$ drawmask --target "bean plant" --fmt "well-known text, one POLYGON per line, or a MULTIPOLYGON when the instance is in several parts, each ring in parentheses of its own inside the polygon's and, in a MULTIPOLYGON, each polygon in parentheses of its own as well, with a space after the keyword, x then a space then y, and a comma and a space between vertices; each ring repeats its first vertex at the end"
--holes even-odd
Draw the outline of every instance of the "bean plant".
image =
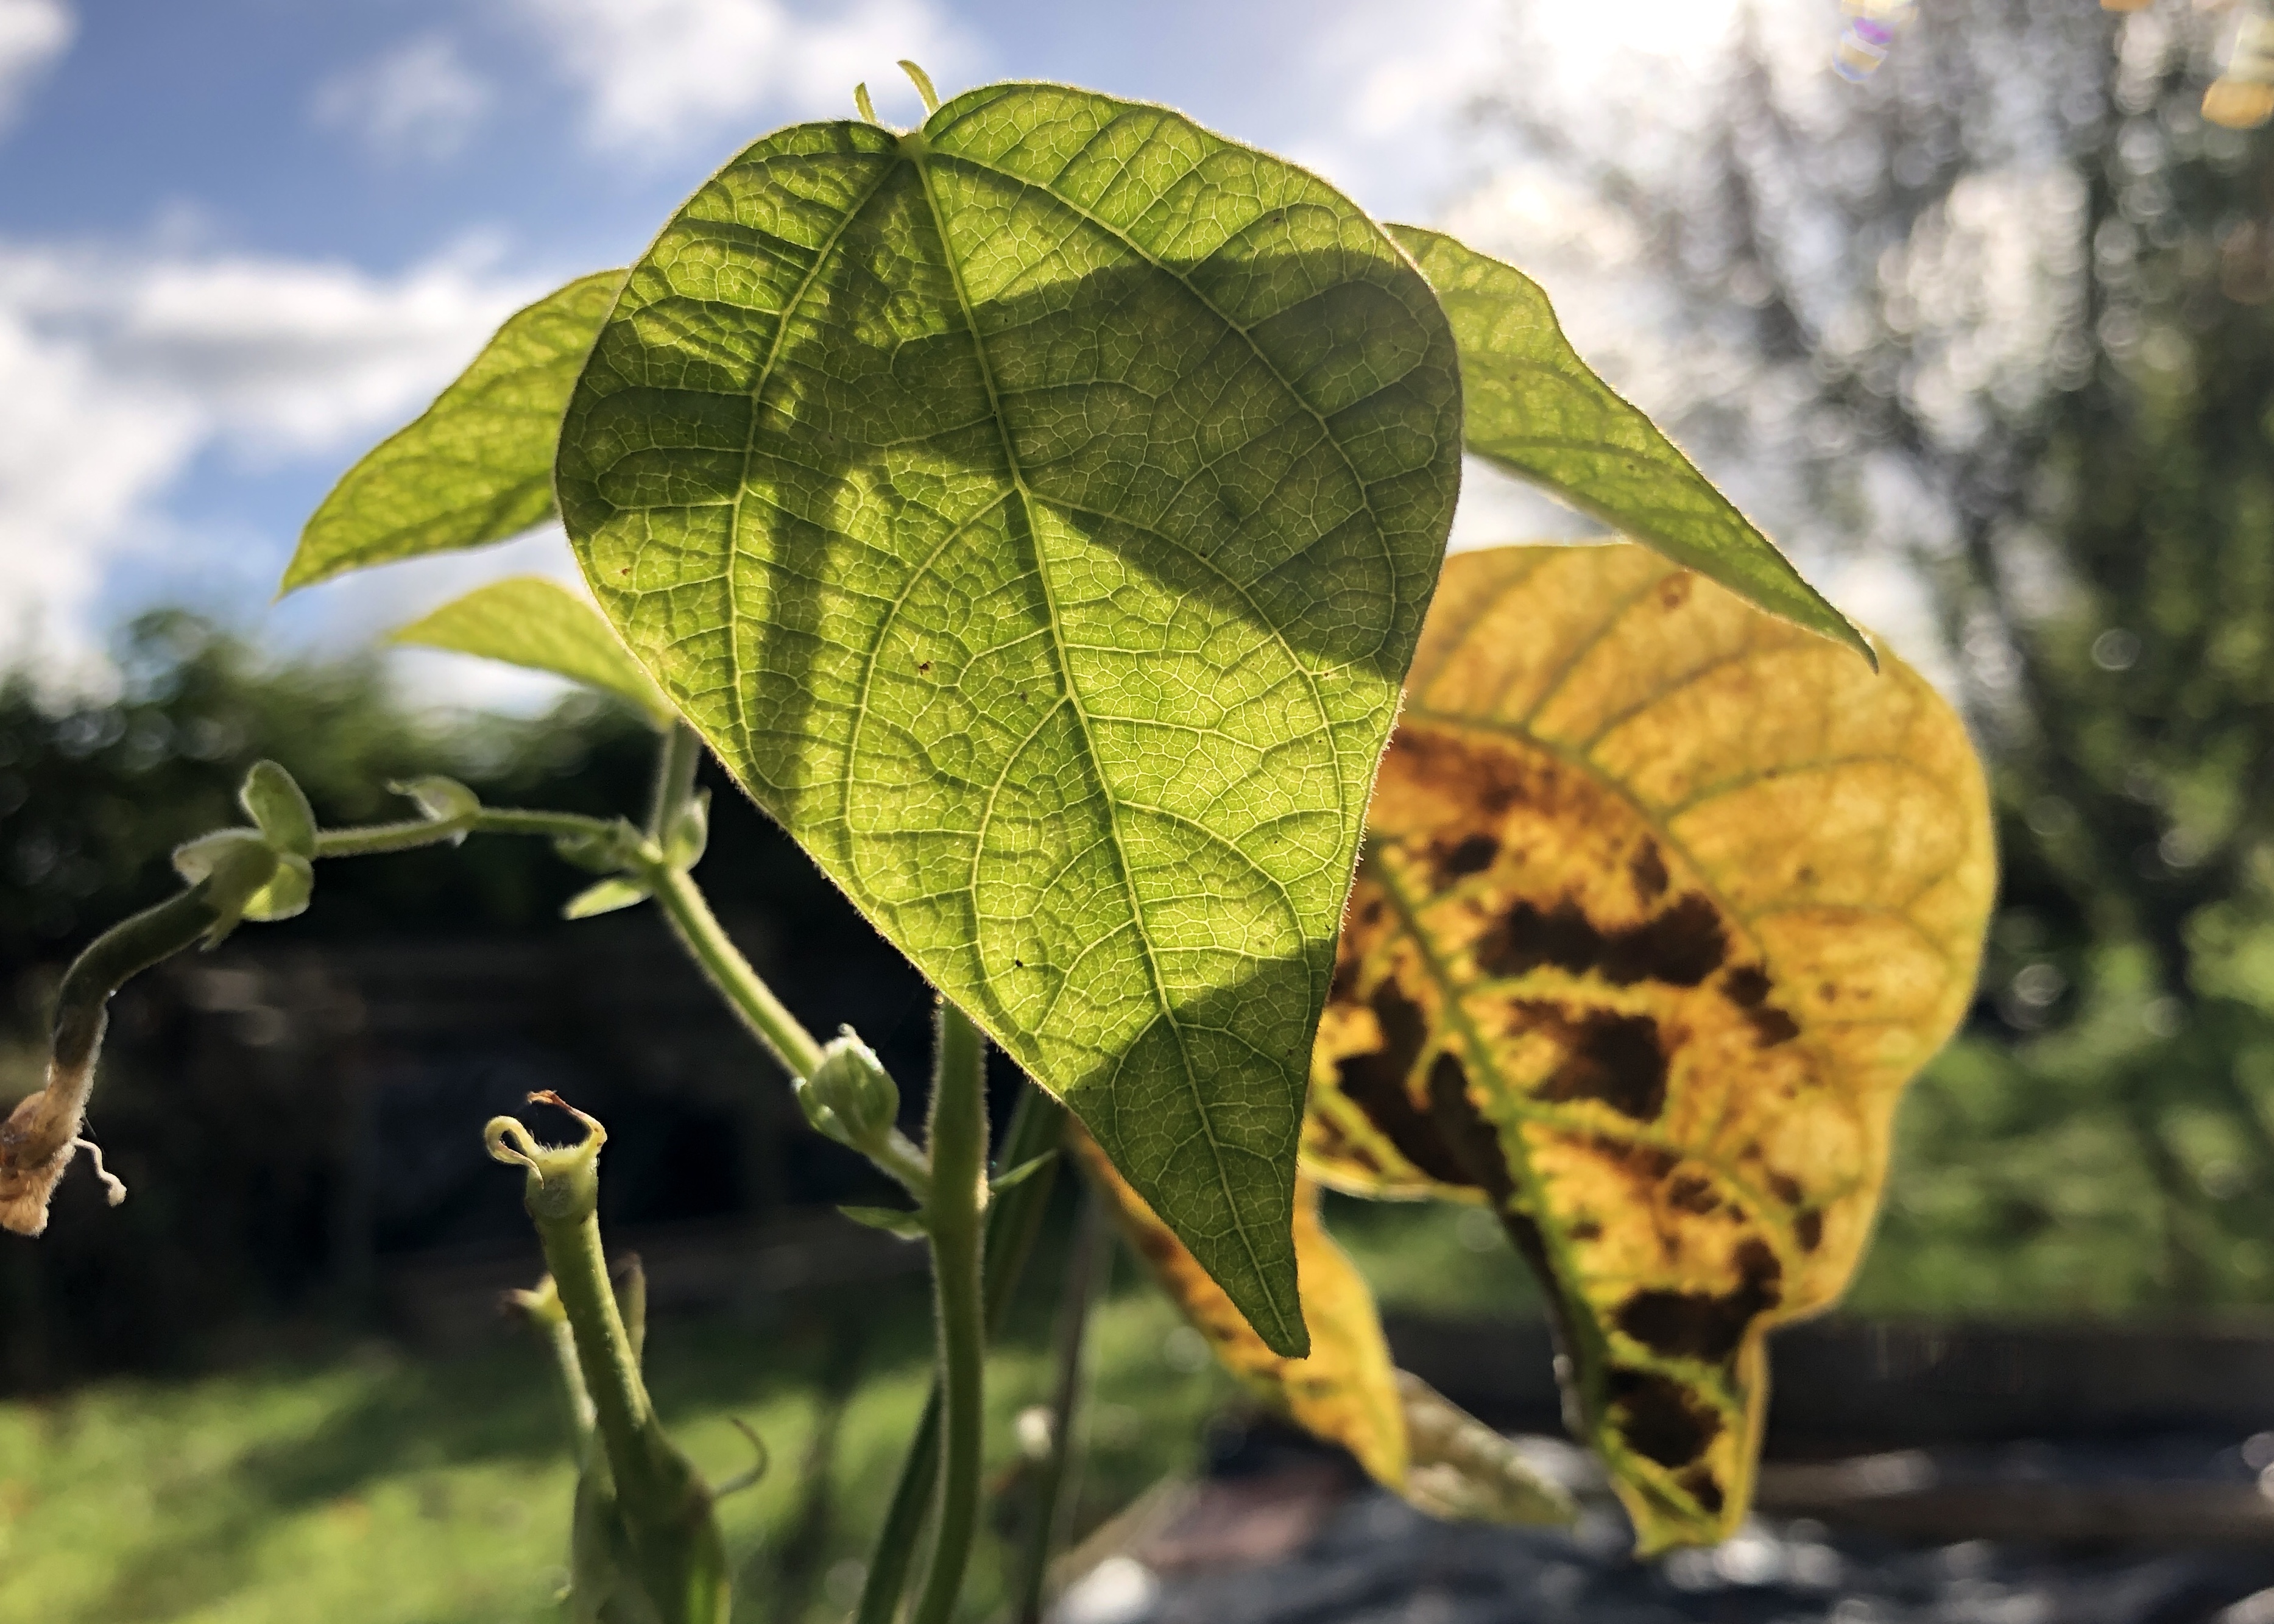
MULTIPOLYGON (((1726 1537, 1746 1508, 1766 1396, 1766 1332, 1835 1297, 1868 1238, 1897 1093, 1969 1003, 1993 868, 1981 772, 1950 709, 1825 601, 1677 449, 1574 354, 1538 286, 1441 232, 1377 223, 1320 177, 1161 108, 1050 83, 994 84, 941 102, 912 65, 929 116, 900 132, 873 116, 795 124, 755 141, 707 180, 630 267, 584 276, 515 315, 426 412, 357 463, 311 518, 282 583, 288 591, 379 563, 504 540, 558 515, 589 592, 533 578, 493 583, 395 633, 397 638, 546 670, 619 696, 654 726, 658 769, 644 813, 612 819, 489 805, 440 778, 401 785, 414 815, 380 826, 321 829, 288 773, 262 762, 243 788, 248 822, 180 848, 181 892, 97 938, 61 983, 48 1079, 0 1127, 0 1222, 34 1236, 84 1133, 107 1000, 137 970, 310 905, 316 864, 482 837, 538 838, 594 877, 569 916, 650 906, 791 1086, 813 1131, 862 1154, 905 1192, 906 1206, 851 1214, 928 1245, 937 1305, 937 1373, 857 1608, 862 1624, 953 1617, 983 1513, 986 1354, 1065 1160, 1235 1373, 1397 1492, 1438 1515, 1553 1522, 1571 1507, 1502 1440, 1393 1364, 1368 1290, 1319 1222, 1320 1190, 1483 1205, 1538 1271, 1557 1330, 1572 1426, 1600 1453, 1645 1551, 1726 1537), (903 1130, 903 1088, 852 1030, 823 1041, 786 1008, 721 929, 699 884, 706 750, 937 989, 937 1053, 920 1137, 903 1130), (1532 482, 1616 532, 1599 545, 1445 552, 1465 455, 1532 482), (983 1079, 990 1043, 1028 1079, 1003 1145, 990 1148, 983 1079)), ((644 1391, 637 1279, 612 1281, 595 1215, 603 1126, 572 1109, 573 1142, 551 1147, 513 1117, 488 1124, 491 1153, 520 1169, 550 1276, 523 1300, 560 1349, 583 1467, 570 1532, 573 1618, 715 1624, 731 1605, 715 1493, 666 1434, 644 1391)), ((1040 1605, 1049 1538, 1028 1541, 1025 1608, 1040 1605)))

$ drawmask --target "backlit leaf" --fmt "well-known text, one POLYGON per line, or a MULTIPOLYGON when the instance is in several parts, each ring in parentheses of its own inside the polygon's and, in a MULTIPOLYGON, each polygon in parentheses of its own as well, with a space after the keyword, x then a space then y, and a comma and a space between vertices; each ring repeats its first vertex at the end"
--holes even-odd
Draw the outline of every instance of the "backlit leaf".
POLYGON ((1351 203, 1312 176, 1160 109, 1051 85, 1007 85, 959 96, 905 137, 864 123, 803 124, 761 139, 704 185, 633 272, 568 411, 557 476, 565 521, 597 595, 636 653, 744 786, 930 978, 1074 1111, 1276 1350, 1301 1350, 1290 1222, 1306 1068, 1373 772, 1441 559, 1459 475, 1458 363, 1438 304, 1402 252, 1351 203))
POLYGON ((1312 1351, 1302 1358, 1285 1357, 1266 1348, 1222 1290, 1104 1157, 1089 1136, 1076 1131, 1073 1142, 1098 1189, 1113 1199, 1125 1235, 1222 1363, 1254 1393, 1317 1437, 1343 1447, 1379 1482, 1437 1516, 1509 1522, 1566 1522, 1573 1511, 1562 1492, 1532 1474, 1509 1440, 1470 1417, 1415 1378, 1395 1369, 1368 1285, 1321 1224, 1316 1183, 1299 1178, 1294 1227, 1312 1351))
POLYGON ((1522 273, 1436 231, 1397 224, 1389 230, 1412 252, 1441 298, 1459 346, 1465 392, 1465 430, 1469 450, 1768 610, 1873 658, 1869 643, 1647 417, 1606 385, 1570 347, 1543 290, 1522 273))
POLYGON ((342 477, 305 526, 280 589, 286 592, 375 564, 504 540, 538 525, 553 515, 552 471, 560 420, 584 357, 623 280, 621 269, 582 277, 508 318, 470 368, 443 392, 422 416, 369 453, 342 477))
POLYGON ((1449 560, 1373 806, 1368 845, 1316 1054, 1306 1164, 1331 1184, 1359 1191, 1490 1201, 1549 1288, 1579 1410, 1648 1550, 1728 1537, 1746 1511, 1766 1398, 1764 1334, 1834 1300, 1864 1248, 1882 1184, 1897 1094, 1954 1029, 1970 999, 1995 869, 1984 785, 1960 719, 1920 677, 1886 654, 1882 673, 1633 545, 1471 552, 1449 560))
POLYGON ((652 893, 645 885, 622 876, 609 876, 584 890, 562 906, 562 917, 569 921, 595 917, 635 906, 648 900, 652 893))
POLYGON ((529 575, 486 585, 391 633, 388 641, 477 656, 555 674, 609 693, 629 703, 658 728, 669 728, 675 713, 606 620, 589 601, 553 580, 529 575))

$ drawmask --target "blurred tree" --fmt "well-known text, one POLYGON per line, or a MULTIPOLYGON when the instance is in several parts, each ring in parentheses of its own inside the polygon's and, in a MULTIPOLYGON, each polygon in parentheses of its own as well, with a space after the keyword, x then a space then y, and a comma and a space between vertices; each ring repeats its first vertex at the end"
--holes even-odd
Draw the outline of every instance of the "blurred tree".
POLYGON ((1901 560, 1924 593, 1962 697, 1992 758, 2007 878, 1977 1021, 1906 1108, 1894 1199, 1858 1305, 2115 1308, 2274 1301, 2274 137, 2216 129, 2198 116, 2219 21, 2173 4, 2119 18, 2068 0, 1927 0, 1874 79, 1853 86, 1826 71, 1833 34, 1782 37, 1790 13, 1749 15, 1725 56, 1703 70, 1701 113, 1676 147, 1623 104, 1495 106, 1525 149, 1612 209, 1618 239, 1670 309, 1690 360, 1683 417, 1691 434, 1751 468, 1805 540, 1901 560))

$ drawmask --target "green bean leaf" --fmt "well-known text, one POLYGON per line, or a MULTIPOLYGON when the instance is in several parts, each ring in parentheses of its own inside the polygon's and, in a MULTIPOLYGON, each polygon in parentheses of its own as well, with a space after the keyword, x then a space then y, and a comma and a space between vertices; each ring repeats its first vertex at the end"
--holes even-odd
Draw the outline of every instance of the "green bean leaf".
POLYGON ((1877 665, 1871 646, 1649 419, 1606 385, 1571 349, 1543 290, 1522 273, 1442 233, 1396 224, 1388 229, 1413 256, 1442 301, 1460 348, 1467 449, 1773 613, 1856 650, 1877 665))
POLYGON ((1306 1053, 1324 1000, 1369 786, 1440 564, 1458 482, 1460 402, 1454 340, 1426 282, 1376 224, 1314 176, 1157 109, 1058 86, 1017 83, 965 93, 904 137, 861 121, 799 124, 757 141, 703 186, 632 272, 566 414, 556 482, 566 526, 599 599, 636 656, 741 781, 920 969, 1090 1127, 1108 1155, 1277 1352, 1306 1348, 1291 1225, 1306 1053))
POLYGON ((281 585, 285 593, 368 566, 507 539, 536 527, 553 515, 552 467, 561 415, 591 342, 622 283, 621 269, 582 277, 510 317, 471 365, 418 418, 368 454, 344 475, 308 522, 281 585))
POLYGON ((627 701, 659 730, 669 728, 674 714, 670 704, 623 645, 613 627, 581 596, 553 581, 538 575, 507 579, 482 587, 391 633, 388 641, 472 655, 564 677, 627 701))

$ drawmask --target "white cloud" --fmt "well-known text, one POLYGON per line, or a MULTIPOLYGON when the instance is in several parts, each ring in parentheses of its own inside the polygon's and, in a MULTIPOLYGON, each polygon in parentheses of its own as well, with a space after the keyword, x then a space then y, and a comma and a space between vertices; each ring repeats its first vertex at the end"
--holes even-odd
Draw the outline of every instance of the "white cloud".
POLYGON ((882 96, 900 77, 892 64, 903 56, 921 62, 947 86, 975 52, 934 0, 859 0, 810 15, 778 0, 512 0, 513 6, 543 39, 561 74, 586 94, 588 134, 596 146, 619 149, 670 149, 770 109, 794 117, 850 113, 853 86, 866 79, 882 96))
POLYGON ((1385 26, 1385 9, 1369 0, 1343 0, 1319 9, 1292 49, 1315 113, 1310 127, 1285 139, 1281 149, 1386 217, 1412 218, 1448 190, 1475 179, 1468 172, 1479 146, 1465 116, 1474 99, 1505 76, 1509 57, 1505 0, 1411 0, 1400 9, 1396 27, 1385 26))
POLYGON ((494 273, 483 258, 461 251, 388 278, 338 265, 239 255, 152 256, 85 248, 0 244, 0 658, 33 650, 65 673, 91 668, 100 631, 89 620, 106 578, 122 561, 138 557, 177 577, 206 561, 184 555, 200 544, 166 515, 165 497, 201 452, 215 447, 253 460, 346 455, 411 415, 473 355, 499 320, 542 286, 494 273))
POLYGON ((320 124, 352 132, 381 157, 443 159, 457 152, 487 113, 495 99, 492 86, 465 64, 454 40, 447 35, 431 34, 414 38, 365 65, 329 80, 317 92, 312 109, 320 124))
POLYGON ((76 31, 76 18, 63 0, 0 0, 0 129, 14 121, 32 85, 69 48, 76 31))

